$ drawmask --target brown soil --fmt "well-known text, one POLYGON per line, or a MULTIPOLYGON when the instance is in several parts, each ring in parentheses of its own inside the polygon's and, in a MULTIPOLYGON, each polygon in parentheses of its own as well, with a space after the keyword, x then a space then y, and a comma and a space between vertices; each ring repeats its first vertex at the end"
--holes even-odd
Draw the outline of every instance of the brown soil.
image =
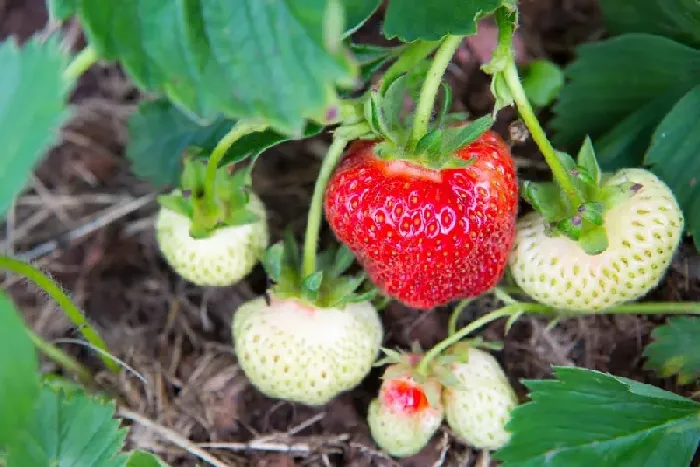
MULTIPOLYGON (((62 141, 51 151, 7 222, 9 246, 16 252, 27 252, 48 240, 62 237, 132 201, 143 201, 142 207, 59 249, 36 258, 36 263, 55 277, 102 332, 111 350, 132 369, 117 378, 100 371, 98 381, 118 398, 122 407, 172 430, 190 443, 225 443, 226 449, 205 449, 225 465, 270 467, 313 466, 487 466, 490 459, 456 441, 447 429, 440 432, 421 454, 396 462, 379 451, 370 438, 365 418, 368 404, 378 388, 378 371, 374 371, 358 389, 337 398, 327 406, 315 409, 266 398, 250 386, 232 354, 229 327, 232 315, 241 303, 263 292, 267 282, 260 267, 235 287, 219 289, 196 288, 177 277, 162 260, 155 245, 152 227, 156 204, 148 199, 153 189, 131 175, 123 154, 127 139, 126 120, 135 107, 139 94, 115 66, 98 66, 87 73, 74 97, 75 117, 62 133, 62 141)), ((524 400, 525 392, 519 379, 549 377, 552 365, 578 365, 614 373, 687 394, 694 388, 677 388, 671 380, 658 379, 642 369, 641 352, 659 318, 597 316, 563 321, 549 330, 542 319, 524 318, 504 337, 502 321, 485 329, 485 338, 505 341, 499 358, 524 400)), ((327 138, 320 137, 310 141, 282 145, 265 153, 255 171, 254 185, 268 207, 273 238, 278 239, 284 226, 291 225, 301 237, 310 195, 327 138)), ((573 57, 574 45, 602 36, 595 0, 522 0, 521 59, 545 56, 564 64, 573 57)), ((487 78, 478 70, 485 53, 494 45, 487 25, 484 33, 470 39, 449 72, 458 106, 479 116, 492 106, 487 78)), ((427 347, 444 338, 449 309, 418 312, 393 303, 383 312, 387 347, 408 347, 415 340, 427 347)), ((35 330, 48 339, 75 338, 78 334, 54 304, 29 283, 10 277, 5 284, 35 330)), ((654 299, 679 300, 699 299, 698 256, 690 246, 682 248, 666 280, 652 293, 654 299)), ((0 39, 12 34, 24 38, 47 25, 43 0, 0 0, 0 39)), ((129 440, 130 445, 155 451, 173 465, 196 466, 196 458, 154 431, 135 422, 129 440)), ((542 177, 542 161, 530 143, 514 147, 521 176, 542 177)), ((100 363, 89 349, 68 342, 59 345, 97 370, 100 363)), ((467 321, 499 305, 490 297, 472 303, 461 319, 467 321)), ((65 28, 68 40, 79 48, 79 29, 72 23, 65 28)), ((510 117, 505 112, 496 128, 506 134, 510 117)), ((360 32, 370 38, 376 21, 360 32)), ((59 370, 46 361, 45 371, 59 370)), ((332 240, 326 230, 322 241, 332 240)))

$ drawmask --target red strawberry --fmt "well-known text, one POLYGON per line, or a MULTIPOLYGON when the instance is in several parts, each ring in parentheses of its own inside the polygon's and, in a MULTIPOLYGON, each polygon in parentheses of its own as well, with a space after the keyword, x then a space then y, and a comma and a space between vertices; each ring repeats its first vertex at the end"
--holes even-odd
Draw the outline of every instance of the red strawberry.
POLYGON ((503 274, 511 247, 514 241, 518 198, 515 166, 508 147, 497 134, 488 131, 473 142, 459 149, 454 156, 472 164, 456 168, 430 168, 416 160, 381 158, 374 153, 377 142, 360 141, 352 144, 331 179, 326 192, 325 209, 327 218, 337 237, 355 253, 371 280, 389 295, 412 307, 426 309, 459 299, 476 296, 493 287, 503 274))

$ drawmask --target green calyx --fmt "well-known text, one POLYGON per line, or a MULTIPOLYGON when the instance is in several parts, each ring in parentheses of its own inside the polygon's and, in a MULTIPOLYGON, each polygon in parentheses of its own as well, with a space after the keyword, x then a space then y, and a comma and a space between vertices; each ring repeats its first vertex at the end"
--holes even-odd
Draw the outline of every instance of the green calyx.
POLYGON ((413 71, 394 77, 389 81, 385 80, 366 92, 364 96, 346 104, 344 124, 335 131, 339 135, 360 130, 359 139, 377 140, 381 141, 375 148, 376 155, 385 160, 404 160, 413 162, 432 169, 439 169, 466 167, 474 162, 463 160, 455 156, 456 151, 473 142, 492 126, 494 119, 490 114, 465 125, 466 113, 449 113, 452 102, 450 86, 442 82, 442 98, 434 118, 429 122, 428 131, 420 140, 414 143, 410 140, 415 111, 415 103, 418 99, 420 88, 427 73, 429 62, 424 60, 414 67, 413 71))
POLYGON ((521 184, 522 197, 535 208, 546 219, 550 226, 549 234, 553 236, 564 235, 578 243, 588 255, 598 255, 608 248, 608 238, 604 223, 605 212, 633 196, 640 188, 636 183, 628 182, 612 185, 608 183, 610 176, 602 172, 596 158, 591 140, 587 138, 582 145, 576 160, 566 153, 558 152, 559 161, 566 170, 581 204, 574 206, 556 182, 539 183, 526 181, 521 184))
POLYGON ((290 231, 286 231, 284 240, 268 248, 263 263, 266 273, 275 284, 272 290, 276 297, 283 299, 295 298, 316 308, 342 308, 351 303, 371 301, 377 296, 377 290, 366 281, 364 273, 356 275, 344 275, 356 259, 346 246, 341 246, 337 249, 328 249, 318 254, 316 262, 316 271, 306 276, 302 274, 302 262, 299 248, 290 231))
POLYGON ((185 161, 182 175, 180 188, 167 195, 159 196, 158 201, 162 206, 177 212, 191 219, 190 235, 194 238, 205 238, 212 234, 217 228, 249 224, 259 220, 258 216, 246 208, 249 201, 249 181, 250 175, 247 170, 239 170, 231 174, 226 167, 217 169, 213 187, 207 187, 205 182, 206 176, 206 166, 201 160, 194 160, 188 157, 185 161))

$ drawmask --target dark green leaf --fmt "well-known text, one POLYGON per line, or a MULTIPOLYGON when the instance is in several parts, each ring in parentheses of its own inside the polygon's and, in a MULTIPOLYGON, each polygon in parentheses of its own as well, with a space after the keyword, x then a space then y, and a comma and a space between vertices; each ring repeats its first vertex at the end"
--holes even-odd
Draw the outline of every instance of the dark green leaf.
POLYGON ((577 368, 555 367, 556 380, 526 381, 526 385, 531 389, 531 401, 513 410, 511 419, 506 427, 512 434, 510 442, 495 454, 495 458, 503 462, 503 467, 591 467, 688 466, 700 439, 700 404, 651 386, 599 372, 577 368))
POLYGON ((157 186, 174 185, 178 183, 182 167, 183 154, 187 148, 192 146, 213 148, 216 144, 229 130, 233 124, 231 120, 218 119, 206 126, 200 126, 164 99, 143 103, 137 112, 131 116, 128 123, 130 138, 126 151, 127 158, 131 161, 134 173, 157 186))
POLYGON ((700 3, 696 0, 646 0, 642 1, 634 0, 607 0, 599 2, 606 25, 611 33, 616 34, 639 32, 654 34, 672 38, 690 45, 700 46, 700 3))
POLYGON ((561 68, 552 62, 545 60, 536 60, 527 65, 523 72, 522 84, 526 95, 531 102, 536 107, 544 107, 552 103, 558 95, 564 83, 564 74, 561 68))
POLYGON ((349 35, 359 29, 374 12, 379 6, 381 0, 343 0, 343 3, 345 11, 345 36, 349 35))
POLYGON ((403 126, 401 118, 407 91, 407 83, 406 74, 398 78, 388 87, 381 100, 381 111, 388 127, 392 133, 398 133, 403 126))
POLYGON ((645 163, 651 166, 652 171, 662 179, 672 190, 685 214, 686 220, 686 227, 693 235, 696 247, 700 248, 700 173, 700 83, 685 95, 673 108, 664 119, 656 130, 645 158, 645 163))
POLYGON ((168 467, 163 461, 153 454, 148 452, 142 451, 134 451, 129 453, 129 457, 126 463, 126 467, 168 467))
POLYGON ((577 163, 581 168, 585 170, 595 184, 600 182, 602 175, 600 167, 597 160, 594 148, 590 139, 587 137, 582 145, 577 157, 577 163))
POLYGON ((44 155, 57 138, 59 129, 68 116, 65 103, 70 86, 62 77, 62 73, 67 63, 67 57, 54 37, 43 42, 38 39, 31 39, 20 49, 12 39, 0 44, 0 127, 0 141, 2 141, 2 152, 0 156, 0 218, 2 218, 16 196, 24 187, 34 166, 44 155))
POLYGON ((578 49, 579 57, 565 72, 570 81, 564 87, 554 108, 556 114, 551 126, 556 130, 555 144, 563 145, 578 145, 588 134, 594 139, 608 131, 630 114, 659 96, 676 89, 686 92, 700 81, 700 52, 665 38, 643 34, 630 34, 605 41, 584 45, 578 49))
POLYGON ((284 246, 280 243, 276 243, 268 248, 263 259, 262 263, 265 270, 270 279, 278 283, 281 277, 284 257, 284 246))
POLYGON ((473 142, 481 136, 492 126, 494 121, 492 115, 486 115, 464 126, 447 128, 443 130, 443 135, 441 148, 441 152, 447 154, 451 154, 455 152, 459 149, 473 142))
POLYGON ((207 121, 219 114, 235 119, 260 119, 284 135, 301 136, 307 119, 324 122, 328 113, 337 103, 336 86, 352 87, 357 73, 340 41, 341 31, 329 26, 340 24, 342 11, 335 2, 324 0, 289 0, 282 2, 261 2, 257 0, 244 0, 233 2, 193 0, 120 2, 104 2, 100 0, 80 0, 80 17, 89 40, 104 58, 119 61, 139 87, 165 94, 179 107, 207 121))
POLYGON ((384 35, 390 39, 396 37, 407 43, 418 39, 429 40, 437 40, 446 35, 471 35, 476 33, 478 19, 491 13, 502 4, 502 0, 471 0, 467 2, 459 0, 444 0, 437 2, 418 0, 391 0, 387 9, 383 30, 384 35))
POLYGON ((426 154, 436 154, 440 153, 440 149, 443 139, 443 130, 439 129, 434 129, 429 131, 420 139, 416 146, 415 153, 419 155, 426 154))
POLYGON ((50 16, 56 20, 63 21, 69 18, 74 15, 77 11, 77 2, 80 0, 48 0, 47 5, 49 12, 50 16))
MULTIPOLYGON (((188 148, 197 148, 201 156, 207 156, 220 140, 230 129, 235 121, 222 118, 218 118, 206 125, 202 125, 191 119, 165 99, 159 99, 141 105, 138 111, 129 118, 130 143, 127 148, 127 156, 132 163, 134 172, 157 186, 173 185, 177 183, 181 171, 183 154, 188 148)), ((226 165, 240 161, 248 157, 256 156, 265 150, 290 138, 272 130, 259 131, 244 136, 231 145, 222 160, 221 165, 226 165)), ((322 127, 316 124, 308 124, 304 131, 304 138, 320 133, 322 127)))
POLYGON ((647 359, 646 368, 656 370, 662 377, 670 377, 677 374, 680 385, 690 383, 700 378, 700 343, 698 339, 700 332, 700 317, 672 317, 664 325, 656 327, 652 334, 653 342, 646 347, 644 355, 647 359))
POLYGON ((0 357, 0 422, 0 451, 3 451, 16 436, 19 428, 24 426, 30 416, 39 388, 38 366, 34 347, 27 332, 24 324, 10 299, 4 293, 0 292, 0 357))
POLYGON ((283 242, 284 248, 283 252, 284 256, 284 262, 292 268, 296 270, 300 268, 301 264, 301 259, 299 250, 298 245, 294 237, 293 231, 291 227, 285 229, 283 242))
POLYGON ((126 455, 120 454, 126 435, 126 429, 119 429, 119 421, 114 418, 114 402, 107 403, 78 393, 68 396, 61 392, 45 386, 39 394, 31 421, 25 428, 20 430, 16 442, 9 448, 8 467, 51 466, 60 466, 123 467, 126 461, 126 455))
POLYGON ((524 199, 550 223, 561 220, 567 216, 568 212, 567 206, 562 202, 563 196, 561 191, 556 183, 552 182, 543 183, 539 182, 524 181, 521 185, 521 192, 524 199))
POLYGON ((613 172, 619 169, 640 166, 654 130, 663 117, 669 112, 673 105, 683 94, 674 90, 659 96, 630 114, 601 136, 595 140, 594 144, 598 160, 604 171, 613 172))

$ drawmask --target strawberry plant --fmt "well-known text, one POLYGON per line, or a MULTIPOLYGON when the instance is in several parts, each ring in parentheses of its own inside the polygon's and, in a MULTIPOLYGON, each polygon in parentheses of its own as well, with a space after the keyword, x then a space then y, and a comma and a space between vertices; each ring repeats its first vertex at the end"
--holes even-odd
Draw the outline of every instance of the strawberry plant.
MULTIPOLYGON (((214 2, 146 0, 121 4, 91 0, 49 0, 54 21, 79 21, 88 44, 71 59, 55 30, 19 46, 12 40, 0 43, 0 139, 7 143, 0 166, 0 212, 3 216, 69 116, 68 101, 78 78, 97 61, 117 63, 145 96, 129 122, 130 142, 125 152, 134 173, 162 192, 153 229, 162 258, 177 275, 196 286, 228 287, 244 280, 261 262, 268 281, 265 292, 230 310, 233 351, 248 382, 266 397, 312 406, 323 405, 364 383, 374 365, 385 366, 377 397, 366 407, 367 425, 376 444, 393 458, 417 455, 445 423, 459 442, 494 454, 506 466, 689 465, 699 442, 696 401, 624 378, 581 368, 555 367, 553 380, 525 381, 531 400, 521 405, 500 363, 488 352, 499 345, 472 334, 496 320, 506 319, 506 331, 525 314, 555 321, 592 314, 700 314, 699 303, 639 301, 663 279, 687 229, 698 243, 696 133, 698 110, 697 7, 686 2, 653 0, 641 7, 628 0, 611 0, 602 7, 614 38, 583 46, 564 83, 556 65, 540 60, 521 70, 516 66, 513 43, 520 14, 515 0, 440 1, 391 0, 380 13, 378 0, 314 0, 214 2), (269 233, 269 215, 252 181, 255 164, 273 146, 322 134, 332 138, 315 181, 303 238, 295 238, 291 227, 281 239, 269 233), (464 39, 476 33, 479 19, 493 19, 499 32, 491 61, 484 65, 495 106, 484 116, 455 113, 445 72, 464 39), (379 311, 389 299, 423 311, 460 302, 453 310, 444 338, 429 350, 389 351, 377 362, 385 337, 379 311), (514 106, 551 172, 552 181, 519 180, 510 146, 492 128, 501 109, 514 106), (392 47, 355 43, 353 34, 373 15, 383 16, 382 31, 392 47), (505 305, 457 327, 464 305, 483 294, 492 294, 505 305), (533 109, 549 105, 555 97, 555 149, 533 109), (338 245, 318 248, 324 217, 338 245), (533 209, 518 219, 519 195, 533 209)), ((115 405, 95 390, 93 370, 26 328, 6 295, 0 296, 0 465, 163 465, 146 451, 122 452, 125 434, 115 417, 115 405), (38 374, 36 348, 82 384, 38 374)), ((680 316, 658 327, 645 353, 648 368, 688 384, 699 375, 696 317, 680 316)), ((29 279, 55 299, 111 373, 123 371, 97 331, 54 281, 35 267, 12 257, 0 257, 0 267, 29 279)))

